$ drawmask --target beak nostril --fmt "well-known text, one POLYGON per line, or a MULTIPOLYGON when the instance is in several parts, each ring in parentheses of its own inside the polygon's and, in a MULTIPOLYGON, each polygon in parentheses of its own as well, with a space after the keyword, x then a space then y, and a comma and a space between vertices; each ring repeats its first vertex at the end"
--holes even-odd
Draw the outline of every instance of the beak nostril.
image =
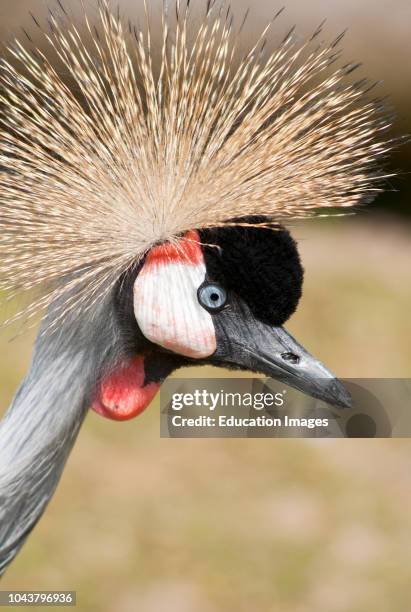
POLYGON ((298 364, 300 361, 300 357, 297 355, 291 352, 286 352, 281 354, 281 358, 284 360, 294 364, 298 364))

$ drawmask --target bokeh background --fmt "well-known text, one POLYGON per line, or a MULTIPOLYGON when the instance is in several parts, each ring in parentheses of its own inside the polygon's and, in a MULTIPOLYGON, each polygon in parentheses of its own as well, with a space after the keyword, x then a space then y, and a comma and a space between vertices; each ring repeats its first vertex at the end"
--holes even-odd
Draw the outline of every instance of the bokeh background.
MULTIPOLYGON (((172 440, 159 438, 159 408, 157 400, 139 419, 124 424, 105 421, 93 413, 88 416, 57 492, 46 513, 0 585, 2 589, 76 589, 79 610, 101 612, 214 612, 218 611, 345 612, 408 612, 411 608, 411 440, 268 440, 260 439, 172 440)), ((390 168, 400 172, 376 203, 355 217, 301 223, 292 228, 299 242, 306 271, 305 292, 298 311, 289 322, 288 330, 341 377, 411 377, 411 226, 411 148, 405 144, 392 155, 390 168)), ((349 28, 344 41, 345 59, 364 61, 363 74, 382 82, 379 92, 388 96, 397 113, 393 135, 411 132, 411 5, 409 0, 396 0, 388 4, 374 0, 287 0, 286 11, 272 34, 279 39, 296 22, 301 37, 311 33, 326 16, 325 38, 349 28)), ((0 414, 5 410, 29 364, 34 329, 12 341, 6 332, 0 337, 0 414)), ((5 42, 18 35, 20 26, 34 32, 29 10, 40 18, 46 14, 46 2, 34 0, 2 0, 0 4, 0 39, 5 42)), ((250 34, 261 27, 279 6, 276 2, 255 0, 247 27, 250 34)), ((133 15, 139 10, 140 0, 118 2, 133 15)), ((188 373, 197 376, 225 375, 223 371, 200 369, 188 373)), ((233 13, 242 15, 247 3, 232 0, 233 13)), ((158 3, 149 3, 152 11, 158 10, 158 3)))

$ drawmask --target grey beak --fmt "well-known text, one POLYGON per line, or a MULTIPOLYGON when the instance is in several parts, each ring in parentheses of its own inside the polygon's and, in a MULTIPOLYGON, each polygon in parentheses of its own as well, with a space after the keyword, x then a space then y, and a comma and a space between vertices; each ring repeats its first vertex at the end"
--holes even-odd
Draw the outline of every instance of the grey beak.
POLYGON ((274 327, 267 331, 266 341, 270 346, 256 347, 243 347, 244 353, 248 355, 256 370, 291 386, 309 395, 334 405, 348 408, 352 406, 352 400, 350 395, 343 385, 323 364, 310 354, 282 327, 274 327))
POLYGON ((311 396, 324 401, 330 404, 348 408, 352 406, 352 398, 341 382, 319 361, 311 355, 282 327, 273 327, 256 319, 245 305, 232 311, 224 311, 215 319, 218 347, 214 357, 216 361, 229 366, 234 366, 262 373, 289 385, 311 396))

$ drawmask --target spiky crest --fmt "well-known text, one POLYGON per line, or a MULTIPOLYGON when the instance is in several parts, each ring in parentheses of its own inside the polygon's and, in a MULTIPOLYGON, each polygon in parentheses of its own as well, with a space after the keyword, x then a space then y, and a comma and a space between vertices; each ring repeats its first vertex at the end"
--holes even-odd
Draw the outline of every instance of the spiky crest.
POLYGON ((172 239, 190 229, 217 226, 248 215, 265 215, 277 221, 305 217, 331 207, 348 208, 379 192, 381 176, 375 163, 391 147, 384 134, 388 123, 378 101, 368 100, 366 82, 347 83, 345 77, 355 66, 330 67, 339 57, 340 36, 329 44, 317 44, 320 28, 303 45, 293 42, 292 31, 274 51, 268 54, 265 43, 270 23, 243 59, 237 59, 240 28, 236 33, 231 13, 210 1, 200 26, 191 23, 188 5, 176 0, 176 18, 172 19, 164 3, 160 65, 155 69, 151 28, 136 29, 104 0, 100 0, 98 23, 93 25, 84 11, 83 33, 62 8, 63 24, 50 11, 48 28, 42 31, 48 52, 18 41, 9 49, 11 57, 1 62, 1 101, 0 166, 4 167, 0 180, 0 289, 13 293, 40 289, 40 297, 31 302, 29 314, 59 298, 62 314, 73 308, 88 308, 115 284, 120 275, 158 242, 172 239))

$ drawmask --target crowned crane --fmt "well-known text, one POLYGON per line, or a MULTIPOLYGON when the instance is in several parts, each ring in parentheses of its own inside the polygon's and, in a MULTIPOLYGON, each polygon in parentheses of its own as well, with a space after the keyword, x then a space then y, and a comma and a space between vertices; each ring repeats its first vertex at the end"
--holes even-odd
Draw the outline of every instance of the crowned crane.
POLYGON ((27 293, 30 303, 18 313, 28 318, 40 308, 45 311, 29 371, 0 426, 0 574, 6 569, 39 519, 52 496, 88 408, 114 420, 130 419, 147 407, 168 375, 181 366, 208 364, 263 373, 334 405, 347 406, 351 399, 340 382, 285 331, 283 325, 294 311, 301 295, 303 271, 295 242, 284 226, 287 220, 306 217, 323 209, 353 206, 381 190, 381 174, 376 163, 390 147, 383 132, 388 125, 379 102, 368 98, 366 81, 346 82, 353 65, 334 67, 340 37, 329 44, 318 42, 320 29, 304 44, 296 44, 291 33, 273 52, 266 51, 267 28, 243 58, 237 56, 240 29, 235 30, 231 13, 209 1, 200 24, 190 18, 190 8, 177 1, 171 18, 164 3, 159 68, 154 63, 151 25, 139 30, 101 0, 96 24, 86 15, 78 28, 61 1, 44 29, 35 21, 52 53, 34 47, 32 41, 15 41, 1 64, 0 207, 0 289, 11 295, 27 293))

